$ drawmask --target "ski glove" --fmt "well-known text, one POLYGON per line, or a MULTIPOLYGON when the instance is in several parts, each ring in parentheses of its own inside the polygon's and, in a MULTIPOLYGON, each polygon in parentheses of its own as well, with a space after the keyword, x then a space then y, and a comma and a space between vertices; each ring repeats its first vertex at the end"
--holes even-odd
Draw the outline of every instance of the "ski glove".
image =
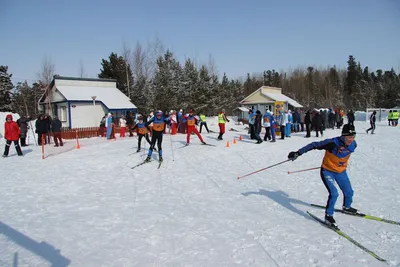
POLYGON ((299 157, 300 155, 301 154, 297 151, 295 152, 293 151, 288 154, 288 159, 292 160, 293 161, 299 157))

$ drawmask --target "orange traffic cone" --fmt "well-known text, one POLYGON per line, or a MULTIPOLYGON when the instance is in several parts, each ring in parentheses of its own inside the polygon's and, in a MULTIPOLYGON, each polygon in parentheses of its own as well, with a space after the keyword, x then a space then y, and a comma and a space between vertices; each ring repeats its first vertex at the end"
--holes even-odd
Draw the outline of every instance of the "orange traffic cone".
POLYGON ((234 137, 233 144, 236 144, 236 139, 234 137))
POLYGON ((230 145, 229 141, 227 141, 226 146, 226 147, 230 147, 230 145))
POLYGON ((240 141, 243 140, 242 136, 240 135, 239 139, 240 141))

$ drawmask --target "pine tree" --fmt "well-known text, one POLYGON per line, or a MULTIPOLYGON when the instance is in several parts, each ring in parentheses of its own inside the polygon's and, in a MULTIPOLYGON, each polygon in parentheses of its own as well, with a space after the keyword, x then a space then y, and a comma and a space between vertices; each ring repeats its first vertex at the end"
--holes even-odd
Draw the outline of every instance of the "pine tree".
POLYGON ((157 67, 156 72, 154 78, 152 82, 152 90, 154 94, 154 107, 163 111, 166 111, 178 106, 178 97, 182 89, 181 83, 182 81, 182 69, 178 61, 174 57, 173 53, 168 50, 164 55, 159 57, 157 61, 157 67))
POLYGON ((0 111, 6 112, 9 111, 13 111, 12 108, 12 104, 11 91, 14 87, 12 82, 11 80, 12 74, 8 74, 7 72, 8 70, 8 66, 6 66, 0 65, 0 111))
POLYGON ((184 93, 182 96, 182 103, 185 103, 187 108, 195 108, 199 105, 197 103, 199 99, 195 99, 199 96, 198 90, 199 78, 199 74, 197 69, 193 61, 189 58, 185 61, 185 65, 183 69, 183 77, 184 93))
POLYGON ((131 98, 135 103, 135 94, 132 94, 130 89, 133 85, 133 77, 131 69, 129 65, 122 56, 119 56, 115 53, 110 53, 109 60, 103 59, 101 64, 102 66, 101 72, 98 75, 99 78, 104 78, 113 79, 117 80, 117 87, 122 92, 129 97, 129 93, 131 98), (128 82, 129 84, 129 90, 128 87, 128 82))

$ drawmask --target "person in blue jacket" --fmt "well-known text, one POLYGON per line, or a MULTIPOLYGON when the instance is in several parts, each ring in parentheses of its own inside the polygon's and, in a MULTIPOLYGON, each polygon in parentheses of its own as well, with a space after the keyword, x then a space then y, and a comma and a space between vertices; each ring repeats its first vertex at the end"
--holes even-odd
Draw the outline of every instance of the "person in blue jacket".
POLYGON ((165 127, 165 125, 170 123, 170 119, 165 117, 164 116, 162 111, 157 111, 154 117, 147 121, 146 126, 147 128, 150 123, 153 123, 153 129, 150 149, 149 150, 147 158, 144 160, 147 161, 147 162, 151 160, 151 156, 156 143, 157 142, 158 149, 159 155, 159 161, 161 162, 163 161, 162 152, 162 146, 163 134, 165 127))
POLYGON ((351 205, 353 201, 353 195, 354 193, 350 181, 346 171, 350 156, 355 150, 357 146, 356 141, 354 140, 356 133, 354 126, 346 123, 343 127, 341 136, 324 140, 320 142, 313 142, 296 151, 289 152, 288 159, 294 160, 299 156, 311 150, 325 150, 325 154, 322 163, 320 175, 323 182, 329 193, 325 213, 325 223, 338 227, 333 217, 334 211, 334 207, 338 197, 338 191, 335 185, 336 182, 344 195, 343 210, 346 213, 358 213, 357 209, 352 208, 351 205))

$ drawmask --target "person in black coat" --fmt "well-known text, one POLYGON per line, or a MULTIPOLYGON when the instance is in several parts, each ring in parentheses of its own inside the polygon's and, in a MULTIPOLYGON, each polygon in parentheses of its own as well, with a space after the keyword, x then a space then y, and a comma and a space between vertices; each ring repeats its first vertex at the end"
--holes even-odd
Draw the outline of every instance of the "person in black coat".
POLYGON ((323 135, 323 118, 320 112, 316 111, 316 112, 313 118, 312 119, 312 125, 314 129, 316 132, 316 137, 319 137, 319 133, 320 131, 322 137, 323 135))
POLYGON ((47 143, 47 141, 45 137, 47 135, 48 131, 48 124, 46 120, 44 119, 44 115, 39 115, 39 117, 36 122, 35 126, 36 128, 36 132, 38 136, 38 145, 42 145, 42 136, 45 143, 46 145, 47 143))
POLYGON ((262 128, 262 115, 260 111, 258 110, 257 109, 256 113, 254 125, 254 131, 255 139, 257 139, 256 145, 257 144, 261 144, 263 141, 260 136, 260 135, 262 128))
POLYGON ((26 139, 29 127, 28 124, 31 119, 29 116, 25 115, 23 116, 17 120, 17 123, 20 129, 20 138, 21 146, 24 147, 29 145, 27 144, 26 143, 26 139))
POLYGON ((351 109, 347 115, 348 120, 348 124, 352 125, 353 126, 354 126, 355 116, 353 111, 351 109))
POLYGON ((311 119, 311 115, 310 110, 307 110, 304 121, 306 128, 306 134, 305 138, 307 138, 311 137, 310 133, 311 119))

